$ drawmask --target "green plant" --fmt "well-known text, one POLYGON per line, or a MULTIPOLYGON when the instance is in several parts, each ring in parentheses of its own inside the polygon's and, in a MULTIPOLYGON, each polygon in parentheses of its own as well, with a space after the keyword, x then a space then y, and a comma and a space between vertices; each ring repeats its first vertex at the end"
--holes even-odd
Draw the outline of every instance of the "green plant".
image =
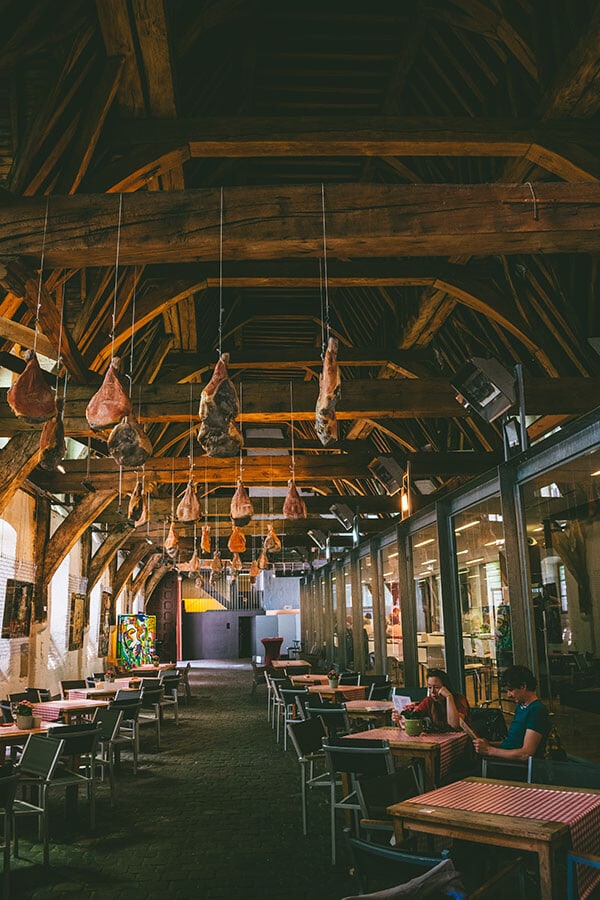
POLYGON ((30 701, 22 700, 18 702, 16 707, 15 714, 19 716, 25 716, 25 717, 33 715, 33 705, 30 701))

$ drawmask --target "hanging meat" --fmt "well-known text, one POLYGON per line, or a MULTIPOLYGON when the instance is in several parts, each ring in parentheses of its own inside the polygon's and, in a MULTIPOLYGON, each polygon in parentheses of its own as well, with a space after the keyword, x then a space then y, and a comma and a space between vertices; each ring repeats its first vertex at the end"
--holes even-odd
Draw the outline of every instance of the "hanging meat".
MULTIPOLYGON (((281 548, 281 543, 276 533, 275 532, 272 524, 268 524, 267 529, 267 534, 263 543, 263 550, 269 553, 280 552, 281 548)), ((260 566, 260 559, 259 564, 260 566)))
POLYGON ((266 551, 263 546, 260 552, 258 559, 257 564, 260 570, 268 569, 269 563, 269 559, 266 551))
POLYGON ((176 514, 178 520, 184 522, 189 522, 197 520, 200 515, 200 505, 196 493, 196 487, 190 478, 183 496, 177 507, 176 514))
POLYGON ((149 520, 149 510, 148 493, 144 491, 142 495, 142 504, 140 513, 138 517, 134 521, 134 526, 139 527, 146 524, 149 520))
POLYGON ((257 577, 259 575, 260 571, 259 565, 255 559, 253 558, 250 566, 249 573, 250 581, 251 585, 254 585, 257 577))
POLYGON ((210 536, 210 525, 206 524, 202 527, 201 542, 201 549, 204 554, 209 554, 211 549, 210 536))
POLYGON ((168 535, 164 544, 164 550, 169 557, 173 559, 177 556, 179 542, 179 538, 174 527, 174 523, 171 523, 168 535))
POLYGON ((294 480, 290 479, 288 482, 288 491, 283 506, 283 517, 289 519, 305 519, 307 516, 307 510, 305 501, 299 495, 294 480))
POLYGON ((220 576, 222 572, 223 566, 220 553, 217 549, 214 554, 211 560, 210 564, 211 574, 209 579, 211 584, 214 584, 220 576))
POLYGON ((230 354, 226 353, 220 356, 211 379, 201 394, 199 413, 201 424, 198 434, 198 440, 209 457, 232 457, 237 455, 242 445, 242 437, 234 421, 239 412, 239 402, 235 388, 228 375, 227 366, 230 354))
POLYGON ((188 565, 191 578, 197 576, 201 568, 200 559, 196 548, 195 547, 193 553, 188 565))
POLYGON ((238 552, 234 552, 230 565, 231 565, 232 575, 236 579, 243 567, 243 563, 240 556, 238 552))
POLYGON ((235 525, 242 527, 249 523, 254 512, 253 504, 240 477, 238 481, 236 490, 232 498, 230 509, 230 515, 235 525))
POLYGON ((116 426, 123 418, 132 415, 132 408, 130 398, 119 373, 120 359, 116 356, 111 361, 100 388, 88 403, 86 410, 86 416, 88 423, 93 430, 101 430, 116 426))
POLYGON ((133 413, 123 418, 121 422, 112 429, 108 438, 107 445, 110 454, 122 468, 137 468, 143 465, 152 454, 153 445, 133 413))
POLYGON ((129 519, 135 522, 142 517, 143 510, 144 499, 145 493, 143 487, 142 482, 138 480, 131 495, 128 507, 128 519, 129 519))
POLYGON ((228 541, 228 549, 233 553, 243 553, 246 549, 246 539, 242 531, 238 526, 234 525, 233 528, 232 533, 228 541))
POLYGON ((324 358, 322 371, 319 376, 319 393, 315 413, 315 429, 322 444, 326 446, 338 440, 338 425, 335 410, 337 402, 341 395, 341 376, 337 360, 338 340, 330 337, 324 358))
POLYGON ((26 362, 26 367, 8 390, 7 397, 8 404, 15 415, 31 423, 38 423, 48 421, 56 415, 56 402, 55 395, 47 383, 36 356, 32 350, 28 350, 25 356, 26 362))
POLYGON ((49 470, 55 470, 58 465, 64 457, 66 450, 63 419, 63 400, 56 400, 56 414, 44 424, 42 431, 40 442, 41 456, 39 464, 42 468, 49 470))

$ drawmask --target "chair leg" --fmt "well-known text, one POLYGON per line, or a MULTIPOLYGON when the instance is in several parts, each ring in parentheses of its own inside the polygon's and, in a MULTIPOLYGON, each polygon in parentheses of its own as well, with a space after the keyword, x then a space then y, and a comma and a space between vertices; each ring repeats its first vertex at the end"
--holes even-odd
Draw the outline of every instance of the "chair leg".
POLYGON ((335 831, 336 817, 336 780, 334 775, 331 775, 330 800, 330 817, 331 839, 331 860, 333 866, 336 862, 336 835, 335 831))
POLYGON ((4 815, 4 844, 3 867, 3 900, 9 900, 10 894, 10 873, 11 851, 11 844, 12 834, 11 836, 12 817, 5 810, 4 815))
POLYGON ((307 826, 307 788, 306 779, 307 775, 306 770, 306 764, 303 760, 301 763, 301 792, 302 814, 303 833, 306 837, 308 833, 307 826))

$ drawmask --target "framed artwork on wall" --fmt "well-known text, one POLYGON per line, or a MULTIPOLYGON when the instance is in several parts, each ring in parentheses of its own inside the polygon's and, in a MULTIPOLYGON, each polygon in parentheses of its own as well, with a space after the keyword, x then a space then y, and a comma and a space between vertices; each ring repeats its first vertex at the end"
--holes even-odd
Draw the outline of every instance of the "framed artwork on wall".
POLYGON ((72 592, 71 596, 69 630, 69 641, 68 650, 75 650, 80 649, 83 645, 83 636, 85 612, 85 594, 72 592))
POLYGON ((156 627, 156 616, 144 614, 118 615, 118 634, 117 656, 120 664, 132 667, 151 663, 155 649, 156 627))
POLYGON ((33 584, 8 578, 6 582, 5 602, 1 637, 6 638, 17 638, 28 637, 30 633, 30 627, 33 592, 33 584))

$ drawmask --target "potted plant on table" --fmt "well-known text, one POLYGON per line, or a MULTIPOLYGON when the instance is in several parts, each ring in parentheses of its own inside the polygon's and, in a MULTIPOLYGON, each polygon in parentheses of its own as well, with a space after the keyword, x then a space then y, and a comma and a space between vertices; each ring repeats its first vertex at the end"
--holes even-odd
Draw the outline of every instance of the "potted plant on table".
POLYGON ((113 683, 115 680, 116 676, 116 672, 113 668, 106 670, 104 674, 104 679, 106 683, 113 683))
POLYGON ((337 689, 339 685, 339 674, 335 669, 331 669, 327 674, 328 682, 330 689, 337 689))
POLYGON ((33 705, 30 701, 22 700, 17 703, 15 710, 15 716, 17 727, 21 729, 29 729, 33 727, 33 705))
POLYGON ((405 709, 402 714, 404 719, 404 725, 407 735, 412 736, 417 736, 421 734, 423 729, 423 725, 420 714, 414 709, 405 709))

